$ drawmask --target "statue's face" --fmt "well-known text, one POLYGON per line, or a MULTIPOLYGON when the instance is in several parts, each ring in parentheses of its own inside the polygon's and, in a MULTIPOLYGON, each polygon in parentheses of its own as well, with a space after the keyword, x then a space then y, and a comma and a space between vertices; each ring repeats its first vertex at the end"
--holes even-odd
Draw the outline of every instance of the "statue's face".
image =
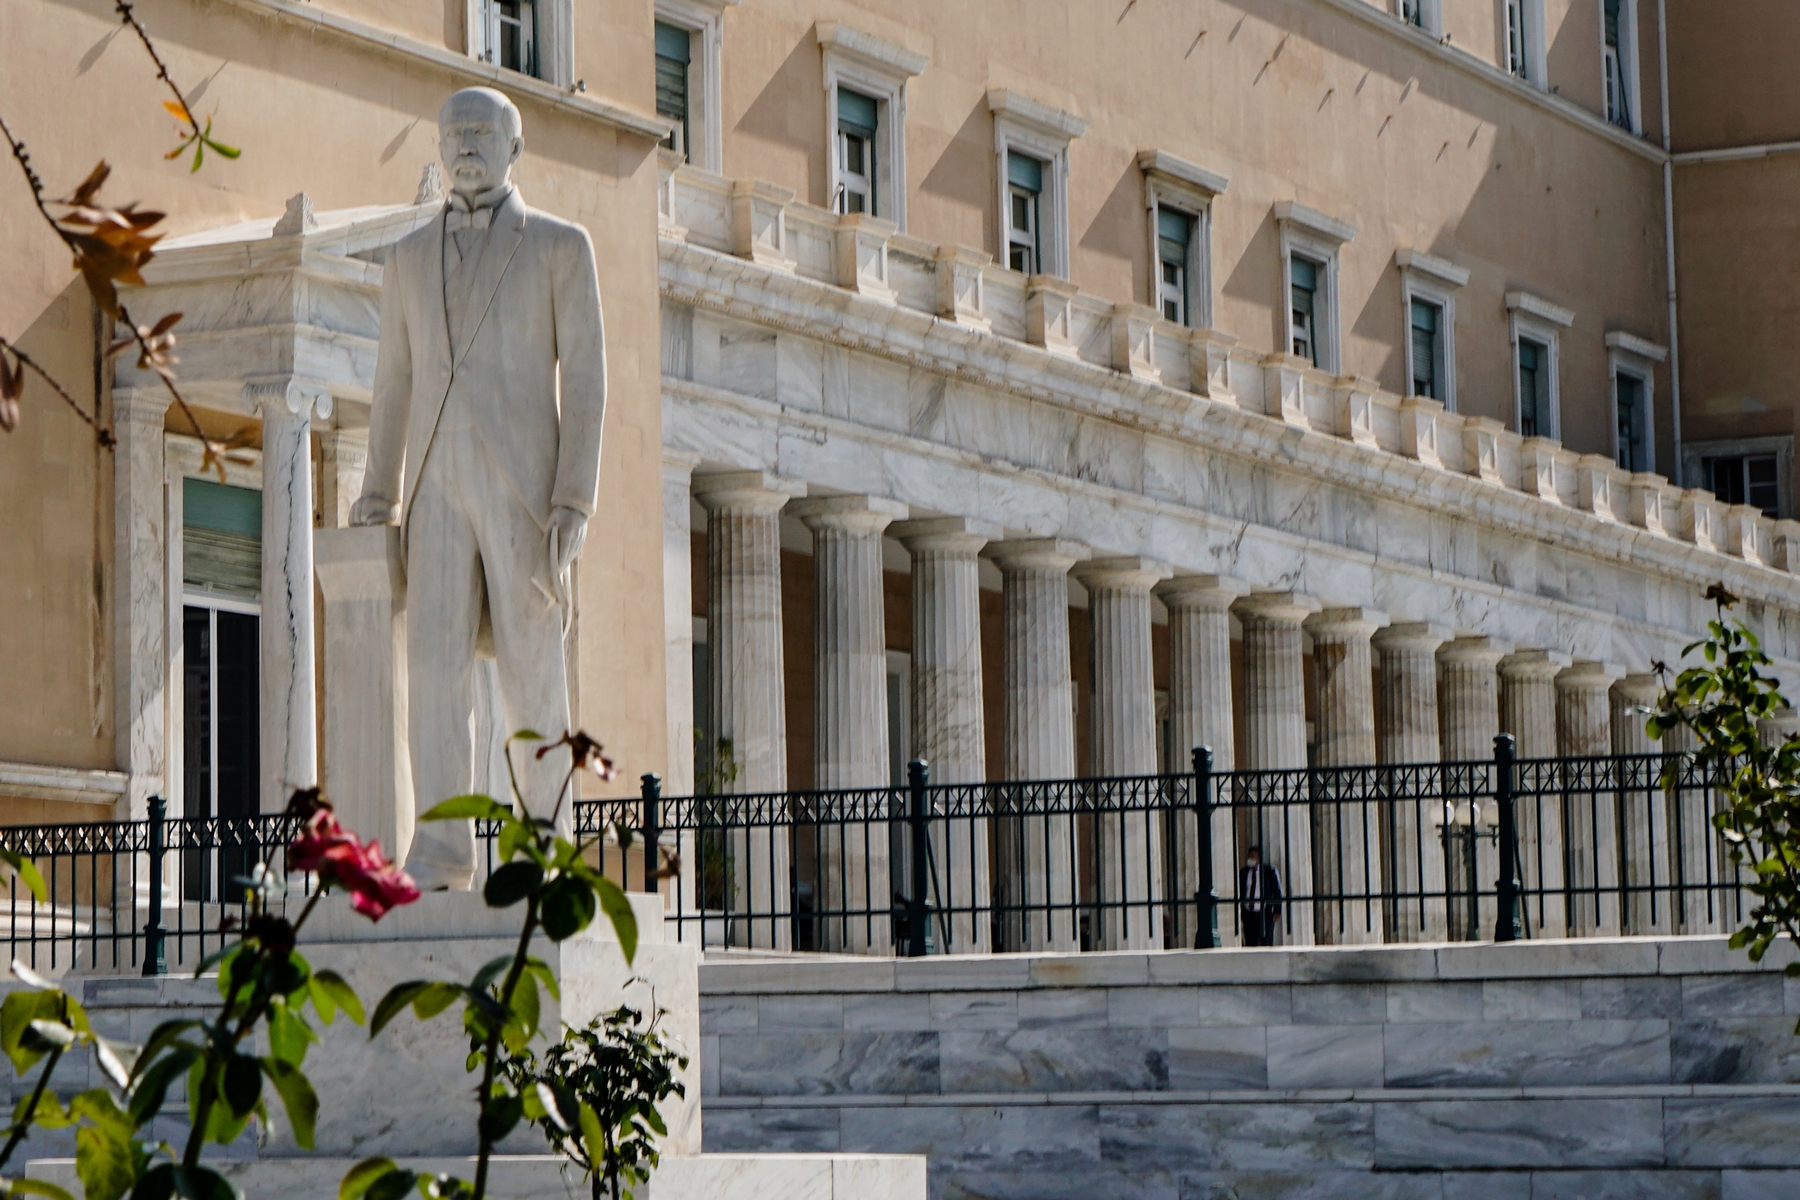
POLYGON ((504 184, 522 150, 522 141, 513 131, 509 115, 502 107, 478 95, 458 95, 440 115, 440 154, 451 185, 457 192, 470 195, 504 184))

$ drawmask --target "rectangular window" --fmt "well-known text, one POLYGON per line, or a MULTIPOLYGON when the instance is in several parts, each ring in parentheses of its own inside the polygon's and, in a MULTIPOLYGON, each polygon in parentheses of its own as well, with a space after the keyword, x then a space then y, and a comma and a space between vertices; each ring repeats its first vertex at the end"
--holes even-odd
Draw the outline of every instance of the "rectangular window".
POLYGON ((1505 16, 1506 20, 1506 65, 1510 73, 1521 78, 1530 79, 1528 61, 1526 0, 1506 0, 1505 16))
POLYGON ((1646 411, 1644 381, 1634 376, 1621 373, 1614 376, 1615 405, 1617 425, 1617 460, 1620 468, 1636 473, 1649 470, 1648 415, 1646 411))
POLYGON ((1522 437, 1550 436, 1551 428, 1548 373, 1550 356, 1547 347, 1541 343, 1521 337, 1518 342, 1517 376, 1519 404, 1519 432, 1522 437))
POLYGON ((1704 464, 1708 485, 1716 498, 1728 504, 1753 506, 1772 518, 1779 517, 1779 469, 1777 456, 1773 454, 1748 454, 1706 458, 1704 464))
POLYGON ((1290 259, 1290 309, 1291 353, 1319 366, 1318 325, 1319 292, 1324 265, 1294 254, 1290 259))
POLYGON ((1605 113, 1609 121, 1628 130, 1633 127, 1629 104, 1628 82, 1626 74, 1626 60, 1621 33, 1622 29, 1630 30, 1622 12, 1626 0, 1604 0, 1604 67, 1605 113))
POLYGON ((536 0, 481 0, 479 10, 481 24, 479 57, 484 61, 507 69, 534 76, 538 75, 536 0))
POLYGON ((1401 6, 1400 10, 1402 19, 1405 23, 1421 28, 1425 28, 1425 17, 1423 0, 1401 0, 1401 6))
POLYGON ((1196 219, 1180 211, 1157 206, 1158 258, 1158 306, 1164 319, 1184 326, 1190 324, 1190 265, 1196 219))
POLYGON ((879 122, 879 104, 874 98, 840 86, 837 95, 838 126, 837 143, 840 188, 838 212, 879 215, 876 188, 876 138, 879 122))
POLYGON ((664 144, 684 156, 688 155, 691 143, 690 110, 690 75, 692 35, 689 30, 659 21, 655 25, 655 81, 657 114, 675 122, 675 127, 664 144))
POLYGON ((1441 378, 1441 365, 1444 359, 1443 324, 1443 308, 1426 300, 1412 299, 1410 324, 1412 372, 1412 394, 1440 400, 1445 399, 1441 378))
POLYGON ((1008 204, 1008 267, 1028 275, 1042 273, 1042 255, 1041 232, 1042 198, 1046 165, 1042 160, 1010 150, 1007 154, 1008 204))

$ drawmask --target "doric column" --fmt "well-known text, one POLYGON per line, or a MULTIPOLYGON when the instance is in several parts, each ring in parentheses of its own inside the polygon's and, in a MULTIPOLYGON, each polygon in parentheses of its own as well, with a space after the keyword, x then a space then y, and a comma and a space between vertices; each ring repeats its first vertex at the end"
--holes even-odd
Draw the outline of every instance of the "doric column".
MULTIPOLYGON (((1376 763, 1375 724, 1371 636, 1389 622, 1386 614, 1372 608, 1328 608, 1308 618, 1303 626, 1313 640, 1317 703, 1314 762, 1320 767, 1363 767, 1376 763)), ((1317 925, 1322 944, 1357 944, 1381 941, 1384 921, 1381 906, 1369 898, 1383 891, 1380 858, 1380 804, 1369 789, 1358 788, 1347 794, 1355 798, 1313 809, 1314 870, 1322 896, 1336 895, 1345 899, 1320 903, 1317 925)))
MULTIPOLYGON (((787 790, 779 515, 784 504, 804 491, 804 485, 764 472, 736 472, 696 477, 692 488, 708 515, 708 642, 710 723, 721 749, 729 747, 731 766, 720 789, 738 794, 781 793, 787 790)), ((757 913, 764 919, 728 922, 728 944, 785 948, 791 943, 791 922, 768 916, 791 912, 788 827, 780 823, 734 832, 729 852, 732 878, 728 894, 732 912, 757 913)))
MULTIPOLYGON (((1234 705, 1231 672, 1230 604, 1250 590, 1246 582, 1228 576, 1196 575, 1168 579, 1154 589, 1168 612, 1170 707, 1171 771, 1187 770, 1189 753, 1198 746, 1211 748, 1214 772, 1231 772, 1235 759, 1234 705)), ((1211 824, 1213 890, 1218 895, 1232 895, 1238 862, 1232 809, 1221 806, 1213 810, 1211 824)), ((1200 863, 1191 848, 1199 845, 1196 814, 1185 811, 1177 814, 1175 863, 1179 876, 1177 896, 1191 899, 1200 889, 1200 863)), ((1200 930, 1194 920, 1195 908, 1182 907, 1176 946, 1209 945, 1215 932, 1223 945, 1239 945, 1238 925, 1230 911, 1217 914, 1216 929, 1200 930)))
MULTIPOLYGON (((1249 595, 1233 605, 1243 627, 1244 703, 1246 769, 1256 771, 1301 769, 1307 767, 1302 621, 1321 607, 1317 598, 1291 592, 1249 595)), ((1247 814, 1244 846, 1261 845, 1263 862, 1277 867, 1288 895, 1314 895, 1311 813, 1305 801, 1258 805, 1247 814)), ((1283 907, 1284 942, 1293 946, 1315 943, 1315 912, 1311 901, 1290 902, 1283 907)), ((1270 800, 1280 793, 1270 790, 1270 800)))
MULTIPOLYGON (((1567 764, 1568 781, 1558 797, 1564 808, 1562 822, 1568 838, 1566 861, 1566 927, 1572 935, 1603 933, 1617 935, 1622 927, 1617 888, 1619 878, 1616 803, 1614 792, 1601 789, 1599 772, 1585 764, 1567 764)), ((1578 661, 1556 676, 1559 755, 1566 758, 1609 756, 1612 750, 1610 688, 1624 673, 1620 667, 1598 661, 1578 661)))
POLYGON ((320 385, 291 378, 272 383, 245 385, 245 395, 259 404, 262 420, 262 563, 260 629, 260 697, 261 807, 264 812, 281 812, 293 791, 317 784, 317 705, 314 654, 313 490, 310 434, 312 415, 330 416, 330 395, 320 385))
MULTIPOLYGON (((1533 937, 1560 937, 1566 935, 1566 906, 1562 901, 1564 847, 1560 803, 1537 788, 1547 768, 1529 764, 1520 768, 1520 786, 1515 804, 1521 878, 1526 890, 1525 912, 1533 937)), ((1543 649, 1519 650, 1500 661, 1501 730, 1515 738, 1515 757, 1528 763, 1557 757, 1556 676, 1572 662, 1568 655, 1543 649)))
POLYGON ((115 755, 118 769, 127 774, 127 795, 119 819, 146 819, 148 798, 171 787, 167 772, 169 606, 180 603, 179 596, 171 597, 166 565, 169 530, 165 495, 164 426, 169 400, 166 392, 160 389, 117 389, 113 394, 114 433, 118 440, 114 451, 113 658, 115 755))
MULTIPOLYGON (((1625 901, 1624 932, 1640 935, 1672 931, 1671 893, 1667 889, 1679 866, 1671 857, 1670 822, 1683 819, 1679 797, 1671 797, 1655 784, 1659 767, 1647 768, 1620 764, 1621 769, 1636 774, 1647 786, 1627 787, 1618 792, 1619 858, 1625 901)), ((1661 741, 1649 738, 1646 727, 1649 715, 1656 705, 1660 682, 1654 673, 1628 674, 1609 689, 1613 754, 1622 756, 1659 754, 1661 741)))
MULTIPOLYGON (((665 700, 666 754, 663 773, 664 795, 681 797, 695 792, 696 729, 696 701, 694 685, 692 510, 692 474, 701 457, 664 447, 662 473, 665 700)), ((675 903, 682 915, 696 914, 695 870, 687 869, 666 885, 676 891, 675 903)), ((683 864, 698 864, 701 858, 693 830, 682 833, 674 848, 683 864)))
MULTIPOLYGON (((814 787, 823 790, 885 787, 891 784, 886 687, 887 673, 882 565, 882 534, 892 521, 907 515, 906 505, 877 497, 839 496, 799 500, 789 505, 790 514, 802 520, 813 534, 814 614, 814 787)), ((886 915, 898 882, 891 877, 887 827, 847 823, 819 827, 822 948, 866 952, 872 947, 889 950, 893 942, 886 915), (878 907, 885 912, 879 927, 871 915, 878 907)))
MULTIPOLYGON (((1510 642, 1477 636, 1455 639, 1438 650, 1441 754, 1447 763, 1491 762, 1500 725, 1497 665, 1513 648, 1510 642)), ((1474 940, 1490 927, 1495 914, 1493 896, 1482 898, 1483 882, 1498 880, 1498 844, 1481 836, 1495 828, 1498 813, 1471 789, 1463 789, 1474 782, 1459 771, 1449 777, 1456 792, 1442 808, 1449 905, 1448 936, 1453 940, 1474 940)))
MULTIPOLYGON (((1436 650, 1453 635, 1447 626, 1428 623, 1404 623, 1389 626, 1373 635, 1380 689, 1377 735, 1378 759, 1387 766, 1427 773, 1440 757, 1436 650)), ((1404 775, 1396 779, 1397 798, 1390 803, 1384 828, 1382 858, 1393 897, 1387 912, 1388 941, 1440 941, 1447 936, 1443 843, 1437 832, 1442 820, 1442 803, 1405 799, 1419 791, 1404 775)))
MULTIPOLYGON (((911 555, 912 617, 911 686, 911 727, 914 755, 929 763, 933 784, 982 784, 987 778, 980 616, 979 553, 984 546, 1001 535, 1001 527, 961 517, 900 522, 889 529, 911 555)), ((977 813, 977 791, 971 790, 968 803, 956 806, 960 814, 932 824, 932 851, 939 870, 939 904, 951 910, 949 953, 985 952, 992 949, 990 912, 989 819, 977 813)))
MULTIPOLYGON (((1088 590, 1093 669, 1092 775, 1101 776, 1149 776, 1157 773, 1156 728, 1151 630, 1151 588, 1172 573, 1168 565, 1136 557, 1093 560, 1076 568, 1077 577, 1088 590)), ((1096 813, 1094 823, 1100 904, 1098 944, 1105 949, 1162 948, 1161 910, 1152 904, 1163 899, 1162 855, 1163 837, 1159 811, 1096 813)))
MULTIPOLYGON (((994 542, 986 552, 1003 574, 1003 776, 1008 780, 1055 780, 1072 778, 1075 771, 1074 703, 1069 644, 1067 574, 1072 565, 1090 556, 1085 546, 1057 538, 994 542)), ((1080 946, 1074 875, 1075 829, 1069 816, 1005 818, 1000 822, 1001 902, 1022 907, 1018 919, 1009 923, 1007 949, 1064 950, 1080 946)))

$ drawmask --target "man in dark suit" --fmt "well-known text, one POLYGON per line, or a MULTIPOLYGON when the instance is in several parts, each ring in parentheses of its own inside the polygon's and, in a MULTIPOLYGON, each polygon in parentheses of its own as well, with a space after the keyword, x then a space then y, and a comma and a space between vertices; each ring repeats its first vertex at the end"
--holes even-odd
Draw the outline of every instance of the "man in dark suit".
POLYGON ((1263 864, 1260 846, 1251 846, 1247 852, 1245 865, 1240 871, 1238 892, 1242 914, 1243 944, 1248 947, 1272 946, 1279 927, 1283 895, 1278 871, 1272 866, 1263 864))

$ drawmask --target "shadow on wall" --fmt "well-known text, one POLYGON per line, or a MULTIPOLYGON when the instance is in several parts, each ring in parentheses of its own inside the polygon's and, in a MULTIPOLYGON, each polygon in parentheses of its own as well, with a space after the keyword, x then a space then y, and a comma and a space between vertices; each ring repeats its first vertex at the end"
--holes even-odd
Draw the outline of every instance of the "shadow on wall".
POLYGON ((992 253, 998 248, 992 245, 992 228, 995 222, 994 204, 995 188, 993 154, 993 125, 988 107, 984 98, 975 104, 955 134, 942 147, 919 145, 931 131, 921 127, 908 133, 932 167, 919 184, 919 191, 937 196, 953 204, 966 205, 981 212, 981 234, 969 243, 992 253))
POLYGON ((1146 274, 1147 238, 1143 174, 1137 167, 1134 158, 1128 158, 1115 186, 1089 222, 1077 244, 1082 251, 1123 260, 1131 265, 1130 301, 1141 304, 1150 303, 1150 285, 1146 274))
MULTIPOLYGON (((820 82, 821 47, 811 32, 793 49, 735 125, 735 133, 798 152, 807 164, 804 176, 813 195, 800 197, 803 201, 828 207, 830 198, 824 196, 826 161, 819 152, 820 135, 826 121, 820 82)), ((760 179, 793 178, 785 173, 732 163, 727 163, 727 173, 735 177, 742 175, 760 179)))

